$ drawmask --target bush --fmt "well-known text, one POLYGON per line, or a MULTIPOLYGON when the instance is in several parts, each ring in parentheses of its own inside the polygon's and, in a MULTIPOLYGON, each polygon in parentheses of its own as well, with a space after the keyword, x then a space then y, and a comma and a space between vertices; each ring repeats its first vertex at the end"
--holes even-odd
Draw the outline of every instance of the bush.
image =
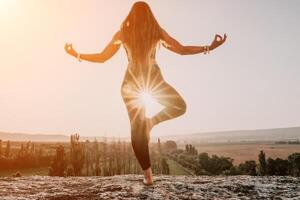
POLYGON ((223 171, 222 174, 223 175, 240 175, 241 173, 240 169, 238 167, 235 166, 231 167, 228 171, 228 169, 223 171))
POLYGON ((294 153, 288 156, 289 168, 289 174, 293 176, 300 176, 300 153, 294 153))
POLYGON ((18 171, 16 173, 11 176, 15 177, 22 177, 21 173, 18 171))
POLYGON ((257 166, 256 162, 253 160, 248 160, 250 161, 245 161, 245 162, 240 164, 238 168, 240 169, 238 170, 242 173, 240 174, 249 175, 256 176, 257 174, 256 170, 257 166))
POLYGON ((268 175, 272 175, 283 176, 288 175, 289 164, 288 160, 284 160, 279 158, 275 159, 275 160, 271 158, 268 158, 267 165, 267 171, 268 175))
MULTIPOLYGON (((211 175, 218 175, 223 173, 224 171, 229 170, 233 170, 233 163, 233 159, 232 159, 228 157, 219 157, 216 155, 212 155, 212 157, 208 157, 210 156, 206 153, 200 153, 198 157, 198 164, 196 167, 196 174, 199 175, 204 175, 202 174, 211 175)), ((233 171, 231 172, 234 173, 233 171)))

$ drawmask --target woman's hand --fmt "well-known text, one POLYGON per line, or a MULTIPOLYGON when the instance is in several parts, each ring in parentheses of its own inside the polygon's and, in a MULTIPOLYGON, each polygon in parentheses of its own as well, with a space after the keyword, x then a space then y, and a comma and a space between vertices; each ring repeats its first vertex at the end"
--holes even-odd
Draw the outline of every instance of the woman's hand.
POLYGON ((64 48, 67 53, 75 57, 77 56, 77 52, 73 49, 72 44, 70 44, 66 43, 64 48))
POLYGON ((227 35, 225 33, 223 39, 222 36, 221 36, 217 34, 216 33, 214 41, 212 42, 209 48, 211 50, 212 50, 218 47, 223 44, 226 40, 227 39, 227 35))

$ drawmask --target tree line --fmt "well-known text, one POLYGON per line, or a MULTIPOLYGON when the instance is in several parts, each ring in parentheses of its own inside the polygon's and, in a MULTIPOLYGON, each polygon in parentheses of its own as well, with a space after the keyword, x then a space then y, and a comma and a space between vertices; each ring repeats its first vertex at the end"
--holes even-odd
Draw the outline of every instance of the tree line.
MULTIPOLYGON (((80 137, 78 134, 70 135, 70 141, 67 143, 44 143, 22 142, 0 141, 0 170, 16 169, 16 170, 28 168, 45 167, 49 167, 49 175, 54 176, 108 176, 120 174, 141 174, 142 170, 135 156, 130 142, 116 140, 109 142, 105 140, 101 141, 93 140, 80 141, 80 137)), ((199 153, 195 146, 187 144, 184 149, 178 149, 175 141, 167 141, 162 144, 158 138, 158 142, 150 144, 150 155, 153 172, 156 174, 170 174, 170 169, 167 160, 172 159, 190 171, 197 175, 251 175, 256 176, 275 175, 286 176, 284 175, 296 176, 300 176, 300 153, 294 153, 290 155, 285 159, 278 158, 274 159, 266 156, 265 152, 261 151, 258 156, 258 161, 252 160, 246 161, 238 165, 233 164, 233 159, 229 157, 210 155, 204 152, 199 153)))
MULTIPOLYGON (((108 143, 106 140, 99 142, 95 139, 92 143, 88 140, 81 142, 79 134, 70 135, 70 142, 67 149, 62 145, 58 145, 49 170, 49 176, 108 176, 126 174, 141 174, 142 171, 131 147, 131 143, 119 140, 108 143)), ((151 162, 153 173, 158 174, 169 174, 169 167, 166 158, 162 154, 162 146, 159 139, 157 143, 151 144, 150 151, 151 162)))
POLYGON ((169 158, 174 160, 184 167, 188 169, 193 171, 197 175, 245 175, 260 176, 271 175, 284 176, 288 175, 293 176, 300 176, 300 153, 294 153, 289 155, 287 159, 275 158, 277 159, 270 158, 266 158, 265 152, 260 151, 258 158, 258 163, 254 160, 249 160, 242 163, 238 165, 233 165, 233 158, 221 156, 213 155, 210 156, 207 152, 200 153, 199 154, 197 150, 192 144, 186 145, 184 150, 180 149, 174 151, 168 154, 169 158))
POLYGON ((25 143, 21 143, 19 148, 12 146, 10 141, 2 142, 4 141, 0 140, 0 170, 16 169, 20 169, 38 167, 49 166, 50 162, 51 155, 49 155, 49 152, 45 152, 44 149, 44 145, 40 144, 36 144, 29 141, 29 142, 25 143))

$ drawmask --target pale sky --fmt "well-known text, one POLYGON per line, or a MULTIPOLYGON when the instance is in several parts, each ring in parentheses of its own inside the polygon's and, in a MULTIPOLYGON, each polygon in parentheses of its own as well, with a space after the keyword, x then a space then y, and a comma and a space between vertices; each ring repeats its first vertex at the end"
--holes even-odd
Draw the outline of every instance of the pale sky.
MULTIPOLYGON (((177 119, 166 122, 154 128, 153 132, 154 136, 191 133, 196 132, 300 126, 300 57, 299 53, 300 35, 300 1, 266 0, 249 1, 232 0, 222 1, 208 0, 204 1, 196 0, 149 0, 148 2, 161 26, 171 35, 185 45, 210 45, 215 33, 227 33, 229 39, 225 45, 207 55, 180 56, 168 51, 162 47, 158 50, 157 61, 166 80, 181 93, 187 104, 187 114, 177 119)), ((42 0, 0 0, 0 131, 54 134, 69 134, 78 132, 82 135, 130 136, 128 115, 120 94, 120 88, 127 64, 126 54, 123 48, 110 60, 103 64, 79 62, 66 54, 63 47, 66 42, 73 43, 74 48, 82 53, 96 53, 103 49, 112 37, 129 11, 134 1, 128 0, 42 0)))

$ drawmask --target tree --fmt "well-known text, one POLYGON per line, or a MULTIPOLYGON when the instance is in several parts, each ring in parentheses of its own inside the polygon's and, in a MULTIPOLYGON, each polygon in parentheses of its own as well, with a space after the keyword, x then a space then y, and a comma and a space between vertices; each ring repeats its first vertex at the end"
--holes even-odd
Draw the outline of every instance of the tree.
POLYGON ((266 175, 267 175, 267 164, 265 154, 261 149, 259 156, 258 155, 259 159, 259 164, 258 171, 259 175, 263 176, 266 175))
POLYGON ((35 144, 33 143, 31 143, 30 153, 32 156, 35 152, 35 144))
POLYGON ((25 149, 23 144, 21 144, 21 147, 18 153, 18 157, 17 155, 18 159, 22 159, 25 155, 25 149))
POLYGON ((277 166, 277 174, 281 176, 285 176, 288 175, 289 168, 289 164, 288 160, 283 159, 279 158, 277 158, 276 161, 278 165, 277 166))
POLYGON ((185 150, 188 154, 189 150, 189 145, 187 143, 185 146, 185 150))
POLYGON ((194 145, 193 148, 193 155, 198 155, 198 151, 194 145))
POLYGON ((95 176, 99 176, 101 175, 100 160, 99 147, 97 139, 95 137, 94 146, 93 144, 94 160, 95 164, 94 173, 95 176))
POLYGON ((169 166, 167 162, 166 158, 162 158, 161 161, 162 170, 162 174, 169 174, 170 173, 169 166))
POLYGON ((276 158, 275 160, 271 158, 268 158, 267 163, 267 169, 268 175, 271 175, 284 176, 288 174, 289 164, 288 160, 284 160, 279 158, 276 158))
POLYGON ((61 145, 59 145, 56 149, 56 154, 53 161, 51 166, 49 170, 49 175, 52 176, 59 176, 63 177, 66 166, 65 154, 64 147, 61 145))
POLYGON ((84 149, 82 144, 80 143, 79 138, 80 138, 79 134, 73 134, 75 135, 71 135, 70 140, 71 145, 70 154, 71 163, 73 167, 75 177, 76 176, 80 176, 82 172, 82 170, 84 163, 84 149))
POLYGON ((164 149, 165 151, 169 151, 169 152, 173 151, 177 149, 177 145, 175 141, 169 140, 170 141, 166 141, 164 144, 164 149))
POLYGON ((103 143, 102 144, 102 166, 103 170, 102 168, 103 174, 104 176, 108 176, 109 174, 107 167, 107 159, 108 155, 107 146, 107 140, 105 136, 103 143))
POLYGON ((188 154, 194 155, 198 155, 198 151, 197 151, 196 147, 191 144, 187 144, 185 147, 185 152, 188 154))
POLYGON ((157 148, 158 152, 158 173, 161 174, 162 174, 164 170, 162 164, 163 166, 162 156, 161 145, 160 138, 158 138, 157 148))
POLYGON ((226 170, 230 170, 233 166, 233 159, 232 159, 228 157, 222 157, 224 156, 219 157, 216 155, 212 155, 212 157, 210 163, 210 168, 207 170, 211 173, 215 175, 221 174, 222 172, 226 170))
POLYGON ((198 165, 196 169, 196 174, 199 175, 204 175, 208 173, 207 170, 210 166, 209 159, 210 161, 210 158, 208 154, 209 153, 204 152, 206 153, 200 153, 198 157, 198 165))
POLYGON ((196 167, 196 174, 199 175, 205 175, 203 174, 212 175, 218 175, 233 168, 233 159, 232 159, 228 157, 219 157, 216 155, 212 155, 212 157, 208 157, 210 156, 206 153, 200 153, 198 157, 198 164, 196 167))
POLYGON ((91 163, 91 159, 90 156, 91 154, 90 147, 89 143, 90 144, 89 140, 86 140, 84 147, 85 153, 85 157, 84 155, 85 159, 86 171, 86 176, 89 176, 89 171, 91 163))
POLYGON ((5 152, 5 157, 8 158, 9 158, 10 154, 10 142, 8 139, 5 152))
POLYGON ((161 142, 159 137, 158 139, 157 148, 159 153, 161 154, 162 150, 161 152, 161 142))
POLYGON ((121 151, 121 144, 120 137, 117 143, 116 150, 115 158, 116 156, 116 170, 117 172, 115 173, 120 174, 122 173, 122 165, 123 167, 122 163, 123 153, 125 153, 121 151))
POLYGON ((44 154, 43 156, 44 153, 43 148, 42 146, 39 146, 37 154, 38 154, 37 157, 38 163, 41 163, 39 164, 43 163, 44 154))
POLYGON ((256 169, 257 165, 255 161, 253 160, 248 160, 250 161, 245 161, 245 162, 240 164, 238 168, 239 168, 239 170, 243 173, 241 174, 256 176, 257 174, 256 169))
POLYGON ((127 164, 128 168, 127 169, 127 173, 132 173, 132 168, 133 162, 132 160, 134 156, 133 155, 133 150, 130 144, 130 142, 127 146, 126 150, 127 154, 127 164))
POLYGON ((288 156, 289 168, 289 174, 293 176, 300 176, 300 153, 294 153, 288 156))

